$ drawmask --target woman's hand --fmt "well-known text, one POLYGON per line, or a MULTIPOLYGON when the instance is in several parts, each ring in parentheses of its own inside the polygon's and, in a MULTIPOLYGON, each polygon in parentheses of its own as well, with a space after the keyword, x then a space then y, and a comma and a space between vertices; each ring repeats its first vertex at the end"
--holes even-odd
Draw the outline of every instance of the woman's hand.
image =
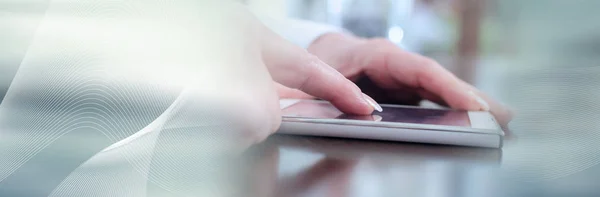
MULTIPOLYGON (((363 39, 348 35, 334 33, 322 36, 311 45, 308 50, 339 71, 346 77, 356 82, 368 94, 380 102, 410 104, 416 104, 424 98, 456 109, 469 110, 488 110, 497 117, 502 124, 508 123, 512 116, 510 110, 467 83, 459 79, 436 62, 426 57, 405 51, 386 39, 363 39)), ((279 91, 286 97, 307 97, 307 95, 297 91, 280 88, 279 91)))
POLYGON ((266 27, 242 6, 234 5, 216 13, 217 19, 229 25, 225 26, 213 22, 208 28, 213 28, 208 34, 214 36, 218 41, 213 40, 209 43, 215 43, 215 47, 204 47, 214 49, 207 58, 212 59, 216 62, 221 62, 219 68, 211 68, 207 70, 221 78, 222 83, 232 83, 237 85, 219 84, 225 92, 233 93, 238 96, 236 106, 250 133, 254 142, 261 141, 271 133, 277 130, 281 121, 281 112, 279 104, 279 97, 276 91, 276 87, 284 87, 288 89, 295 89, 329 101, 339 109, 347 114, 366 115, 371 114, 373 110, 380 108, 372 99, 361 92, 360 88, 332 67, 304 49, 289 42, 266 27), (226 44, 218 46, 219 41, 226 44))

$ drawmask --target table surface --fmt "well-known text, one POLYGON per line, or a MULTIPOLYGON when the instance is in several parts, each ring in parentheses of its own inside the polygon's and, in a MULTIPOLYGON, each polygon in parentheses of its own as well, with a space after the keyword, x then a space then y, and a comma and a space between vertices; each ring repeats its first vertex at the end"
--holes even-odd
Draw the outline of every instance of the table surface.
POLYGON ((582 169, 567 170, 571 168, 577 168, 573 161, 564 160, 562 156, 548 157, 544 160, 535 160, 524 154, 534 153, 524 149, 533 148, 515 138, 509 139, 503 149, 494 149, 393 142, 357 140, 349 139, 282 135, 274 135, 264 143, 253 148, 259 153, 254 164, 255 177, 261 177, 261 195, 286 196, 364 196, 376 197, 385 196, 600 196, 600 190, 596 181, 600 179, 600 166, 596 165, 582 169))

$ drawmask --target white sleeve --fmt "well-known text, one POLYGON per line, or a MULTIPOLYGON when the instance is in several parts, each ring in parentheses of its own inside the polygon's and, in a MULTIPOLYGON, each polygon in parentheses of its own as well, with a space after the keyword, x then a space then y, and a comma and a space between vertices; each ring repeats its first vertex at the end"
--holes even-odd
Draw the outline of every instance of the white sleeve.
POLYGON ((258 18, 269 28, 291 42, 304 48, 307 49, 310 45, 314 41, 322 35, 329 33, 335 32, 342 33, 351 33, 341 28, 333 26, 304 20, 293 19, 289 18, 275 18, 264 15, 257 14, 258 18))

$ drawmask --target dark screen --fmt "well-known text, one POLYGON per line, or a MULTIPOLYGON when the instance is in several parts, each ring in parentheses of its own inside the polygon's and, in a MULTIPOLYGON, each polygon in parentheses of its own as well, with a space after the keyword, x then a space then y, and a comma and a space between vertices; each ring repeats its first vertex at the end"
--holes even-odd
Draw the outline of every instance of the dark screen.
POLYGON ((456 126, 470 127, 470 123, 467 111, 462 111, 439 109, 415 108, 396 106, 383 106, 383 112, 379 112, 375 111, 371 116, 365 116, 347 115, 338 110, 332 105, 327 102, 315 101, 301 101, 284 109, 283 116, 310 118, 331 119, 342 119, 351 120, 372 121, 391 122, 404 123, 427 124, 437 125, 456 126))

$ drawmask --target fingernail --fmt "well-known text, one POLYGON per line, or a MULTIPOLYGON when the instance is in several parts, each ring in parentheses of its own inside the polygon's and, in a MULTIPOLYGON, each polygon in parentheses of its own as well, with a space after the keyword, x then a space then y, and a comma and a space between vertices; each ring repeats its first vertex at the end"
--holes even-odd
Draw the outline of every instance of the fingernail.
POLYGON ((489 104, 482 98, 473 92, 474 91, 469 91, 468 93, 480 104, 481 108, 481 110, 485 111, 489 111, 490 109, 489 104))
POLYGON ((382 119, 382 117, 378 115, 373 115, 372 118, 373 116, 373 121, 378 122, 380 122, 382 119))
POLYGON ((373 99, 369 96, 363 93, 363 97, 367 103, 373 107, 376 111, 381 112, 383 111, 382 107, 373 99))

